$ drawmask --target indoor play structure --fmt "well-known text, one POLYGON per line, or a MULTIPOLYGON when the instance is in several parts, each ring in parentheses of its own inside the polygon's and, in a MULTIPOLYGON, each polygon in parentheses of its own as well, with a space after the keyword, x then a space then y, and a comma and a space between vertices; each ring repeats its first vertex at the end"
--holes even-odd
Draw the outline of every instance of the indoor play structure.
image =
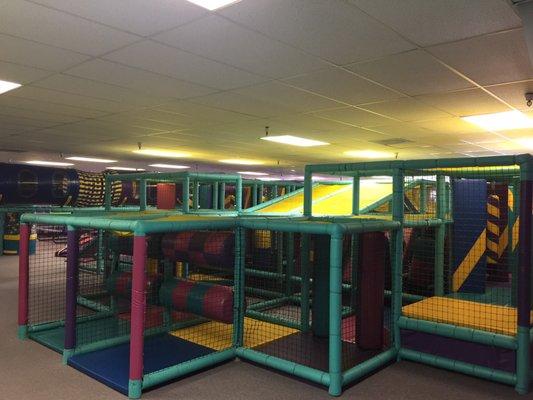
MULTIPOLYGON (((109 177, 118 174, 112 171, 98 173, 82 171, 70 168, 58 168, 28 165, 0 163, 0 174, 3 178, 0 182, 0 255, 18 255, 19 229, 19 217, 24 213, 59 213, 95 210, 101 209, 104 204, 104 196, 106 182, 112 182, 108 190, 111 207, 118 207, 122 210, 130 209, 139 210, 141 181, 126 179, 121 180, 115 179, 109 181, 109 177)), ((214 175, 204 182, 195 178, 198 174, 184 172, 183 176, 190 174, 189 201, 185 202, 185 206, 213 209, 230 209, 235 208, 237 174, 231 182, 216 180, 214 175)), ((302 183, 294 181, 263 181, 251 179, 242 179, 241 191, 242 207, 248 208, 289 193, 302 187, 302 183)), ((155 207, 157 199, 157 186, 149 182, 143 188, 146 192, 145 207, 155 207)), ((175 192, 178 205, 183 204, 182 185, 180 181, 175 192)), ((33 232, 32 241, 36 240, 38 232, 33 232)))
MULTIPOLYGON (((398 161, 318 165, 306 166, 304 188, 244 210, 236 181, 236 209, 201 209, 175 203, 176 184, 192 177, 180 174, 139 174, 107 176, 104 188, 105 210, 61 215, 25 214, 21 217, 19 279, 19 338, 31 338, 62 354, 64 362, 130 397, 140 398, 142 391, 236 357, 278 370, 327 387, 331 395, 341 395, 343 387, 399 359, 411 360, 515 386, 519 393, 528 393, 531 378, 532 304, 531 281, 531 242, 533 207, 533 158, 529 155, 478 158, 398 161), (136 212, 110 208, 112 182, 130 179, 140 186, 140 204, 136 212), (29 252, 31 230, 65 230, 67 245, 38 240, 34 255, 29 252), (156 185, 157 208, 146 207, 146 186, 149 182, 156 185), (338 181, 313 183, 313 174, 335 176, 338 181), (88 247, 87 238, 98 238, 88 247)), ((197 181, 213 179, 229 182, 233 176, 197 176, 197 181)), ((193 183, 193 197, 199 186, 193 183)))

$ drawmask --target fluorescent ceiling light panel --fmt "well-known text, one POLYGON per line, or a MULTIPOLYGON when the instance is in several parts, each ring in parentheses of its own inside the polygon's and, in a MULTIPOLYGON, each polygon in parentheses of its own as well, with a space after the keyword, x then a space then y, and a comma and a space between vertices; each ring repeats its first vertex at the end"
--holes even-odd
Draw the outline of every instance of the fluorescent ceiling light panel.
POLYGON ((329 145, 329 143, 316 140, 308 139, 300 137, 289 135, 280 135, 278 136, 265 136, 260 138, 260 139, 273 142, 295 146, 304 147, 309 147, 318 146, 329 145))
POLYGON ((463 120, 478 126, 489 131, 498 131, 520 129, 533 128, 533 119, 528 118, 524 113, 515 110, 515 111, 502 112, 498 113, 486 114, 461 117, 463 120))
POLYGON ((347 151, 343 154, 350 157, 359 158, 375 159, 386 158, 390 158, 394 156, 394 154, 392 153, 380 151, 368 150, 355 150, 351 151, 347 151))
POLYGON ((262 161, 247 159, 224 159, 222 160, 218 160, 222 163, 240 165, 260 165, 264 163, 262 161))
POLYGON ((145 171, 145 169, 136 168, 128 167, 113 166, 111 167, 106 167, 107 170, 111 170, 126 171, 145 171))
POLYGON ((238 2, 242 0, 186 0, 188 1, 199 6, 209 10, 211 11, 216 10, 220 8, 225 7, 238 2))
POLYGON ((156 168, 173 169, 187 169, 191 167, 187 166, 181 165, 163 164, 151 164, 148 166, 156 168))
POLYGON ((133 153, 148 156, 168 158, 183 158, 190 157, 190 153, 178 151, 149 148, 144 149, 134 150, 133 153))
POLYGON ((239 171, 238 173, 243 175, 258 176, 267 176, 270 174, 262 172, 246 171, 239 171))
POLYGON ((72 166, 75 164, 71 163, 57 162, 48 161, 34 160, 29 160, 31 161, 26 161, 26 163, 31 165, 50 166, 72 166))
POLYGON ((515 142, 526 148, 533 149, 533 138, 523 138, 519 139, 516 139, 515 142))
POLYGON ((88 162, 101 163, 113 163, 117 162, 116 160, 104 159, 88 157, 82 157, 75 156, 71 157, 66 157, 66 159, 76 161, 88 162))
POLYGON ((17 88, 21 86, 21 84, 7 81, 0 80, 0 94, 2 94, 17 88))

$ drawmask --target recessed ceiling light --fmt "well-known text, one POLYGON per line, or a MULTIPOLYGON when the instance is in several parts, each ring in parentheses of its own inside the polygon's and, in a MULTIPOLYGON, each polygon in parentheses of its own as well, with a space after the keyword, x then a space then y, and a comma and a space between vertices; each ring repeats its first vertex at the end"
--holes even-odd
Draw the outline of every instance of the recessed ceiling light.
POLYGON ((278 136, 265 136, 260 138, 260 139, 268 141, 290 145, 302 147, 309 147, 318 146, 329 145, 329 143, 316 140, 308 139, 300 137, 289 135, 280 135, 278 136))
POLYGON ((0 80, 0 94, 5 93, 12 90, 20 87, 22 85, 21 84, 13 82, 6 81, 0 80))
POLYGON ((216 10, 223 7, 228 6, 234 3, 241 1, 242 0, 186 0, 192 3, 207 9, 211 11, 216 10))
POLYGON ((181 165, 163 164, 151 164, 148 166, 157 168, 176 169, 187 169, 191 167, 187 166, 181 165))
POLYGON ((141 172, 146 170, 144 169, 128 167, 112 166, 110 167, 106 167, 107 170, 111 170, 126 171, 137 171, 141 172))
POLYGON ((238 173, 243 175, 258 176, 267 176, 270 174, 262 172, 248 171, 239 171, 238 173))
POLYGON ((50 166, 72 166, 75 164, 71 163, 57 162, 48 161, 34 160, 29 160, 31 161, 26 161, 25 163, 33 165, 50 166))
POLYGON ((359 158, 377 159, 382 158, 389 158, 394 157, 394 154, 388 152, 369 150, 354 150, 352 151, 345 151, 344 154, 345 155, 350 157, 359 158))
POLYGON ((75 156, 71 157, 66 157, 66 159, 70 160, 86 162, 105 163, 113 163, 117 162, 116 160, 104 159, 88 157, 82 157, 75 156))
POLYGON ((224 159, 218 161, 226 164, 245 165, 260 165, 264 163, 262 161, 247 159, 224 159))
POLYGON ((531 119, 521 112, 516 110, 514 111, 502 112, 498 113, 486 114, 461 117, 461 119, 490 131, 496 131, 531 128, 533 127, 533 119, 531 119))
POLYGON ((182 158, 191 157, 190 153, 170 150, 166 150, 150 148, 145 148, 147 149, 142 149, 134 150, 133 153, 149 156, 168 158, 182 158))

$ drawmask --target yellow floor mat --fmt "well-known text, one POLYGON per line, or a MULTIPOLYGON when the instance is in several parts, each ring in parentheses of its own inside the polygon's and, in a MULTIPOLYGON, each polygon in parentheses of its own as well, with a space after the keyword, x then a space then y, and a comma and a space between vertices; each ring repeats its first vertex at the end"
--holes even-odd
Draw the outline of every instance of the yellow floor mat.
POLYGON ((517 326, 517 313, 516 308, 509 307, 441 297, 431 297, 421 301, 402 307, 403 315, 412 318, 426 320, 476 329, 506 335, 516 335, 517 326))
MULTIPOLYGON (((233 325, 212 321, 191 327, 172 332, 171 334, 182 339, 216 350, 223 350, 232 346, 232 341, 233 325)), ((278 325, 249 318, 244 318, 244 346, 253 348, 263 344, 297 332, 297 330, 278 325)))

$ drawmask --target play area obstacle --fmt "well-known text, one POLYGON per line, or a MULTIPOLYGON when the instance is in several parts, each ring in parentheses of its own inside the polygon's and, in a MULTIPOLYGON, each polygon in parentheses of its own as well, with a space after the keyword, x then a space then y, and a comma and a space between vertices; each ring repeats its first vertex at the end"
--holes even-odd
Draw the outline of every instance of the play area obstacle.
MULTIPOLYGON (((395 361, 406 359, 511 385, 520 393, 528 393, 531 379, 532 304, 531 281, 531 244, 533 205, 533 158, 529 155, 479 158, 397 161, 306 166, 304 187, 244 210, 240 198, 234 210, 198 207, 193 195, 210 177, 180 173, 112 175, 105 184, 108 191, 115 179, 129 179, 140 187, 141 199, 138 211, 104 210, 64 215, 23 214, 20 231, 19 337, 32 339, 62 353, 64 362, 134 399, 140 397, 143 390, 237 357, 325 386, 331 395, 340 396, 344 387, 395 361), (188 180, 193 189, 192 207, 147 209, 143 187, 148 181, 171 186, 188 180), (66 231, 67 246, 38 239, 35 255, 28 250, 31 231, 66 231), (330 175, 332 182, 313 183, 313 174, 330 175), (96 237, 89 247, 80 238, 96 237)), ((215 176, 217 181, 239 178, 215 176)))

